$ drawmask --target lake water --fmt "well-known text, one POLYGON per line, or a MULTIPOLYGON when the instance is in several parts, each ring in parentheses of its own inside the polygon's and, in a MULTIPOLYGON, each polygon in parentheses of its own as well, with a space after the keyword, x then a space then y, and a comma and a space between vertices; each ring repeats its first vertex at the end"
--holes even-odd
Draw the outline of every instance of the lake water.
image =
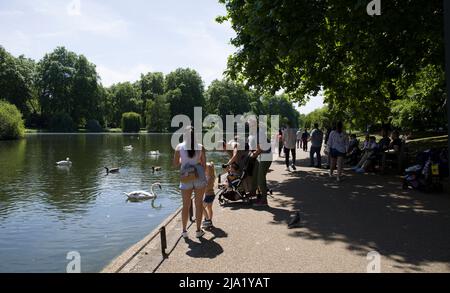
MULTIPOLYGON (((67 254, 73 250, 81 254, 81 272, 98 272, 113 259, 129 247, 147 235, 180 206, 181 200, 177 182, 178 173, 171 165, 173 151, 170 145, 171 136, 154 134, 129 136, 120 134, 74 135, 37 134, 28 136, 23 140, 7 142, 0 142, 0 272, 65 272, 68 263, 67 254), (160 209, 152 208, 150 201, 137 203, 127 202, 124 193, 136 190, 150 190, 151 183, 160 182, 163 187, 156 202, 160 209), (58 168, 55 163, 68 157, 74 162, 71 168, 58 168), (120 173, 106 176, 105 167, 120 167, 120 173), (159 150, 162 154, 156 158, 149 155, 151 150, 159 150), (161 166, 163 171, 152 174, 151 166, 161 166), (132 151, 126 151, 122 148, 128 145, 135 147, 132 151)), ((223 154, 210 153, 207 160, 215 160, 219 165, 223 160, 223 154)))

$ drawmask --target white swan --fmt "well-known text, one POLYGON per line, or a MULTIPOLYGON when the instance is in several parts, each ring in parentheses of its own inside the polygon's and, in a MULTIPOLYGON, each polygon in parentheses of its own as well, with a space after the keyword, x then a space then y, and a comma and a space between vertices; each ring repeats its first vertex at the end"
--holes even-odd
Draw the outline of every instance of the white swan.
POLYGON ((160 154, 159 150, 155 151, 150 151, 149 155, 150 153, 150 156, 159 156, 160 154))
POLYGON ((133 146, 131 145, 127 146, 126 145, 123 149, 127 151, 132 151, 133 150, 133 146))
POLYGON ((60 161, 55 164, 58 166, 70 166, 72 165, 72 161, 71 163, 70 158, 66 158, 66 160, 60 161))
POLYGON ((134 191, 130 193, 123 193, 129 198, 127 199, 137 201, 144 200, 151 200, 149 199, 155 200, 157 197, 156 193, 154 191, 154 187, 156 186, 162 189, 162 187, 160 183, 155 183, 151 185, 151 190, 150 192, 142 191, 134 191))

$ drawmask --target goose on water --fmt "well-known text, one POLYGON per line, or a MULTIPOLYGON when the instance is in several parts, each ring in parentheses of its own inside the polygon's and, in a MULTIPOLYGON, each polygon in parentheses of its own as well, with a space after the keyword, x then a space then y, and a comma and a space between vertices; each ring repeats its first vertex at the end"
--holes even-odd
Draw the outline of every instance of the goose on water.
POLYGON ((154 167, 153 165, 152 169, 153 173, 157 172, 162 171, 162 168, 160 167, 154 167))
POLYGON ((129 200, 136 201, 144 200, 148 200, 152 199, 153 200, 157 198, 157 195, 154 190, 154 187, 158 187, 161 191, 162 187, 160 183, 155 183, 153 184, 152 184, 150 192, 144 191, 134 191, 129 193, 125 193, 129 200))
POLYGON ((72 165, 72 161, 71 163, 70 158, 66 158, 66 160, 60 161, 55 164, 58 166, 70 166, 72 165))
POLYGON ((105 168, 107 174, 111 174, 109 173, 113 174, 121 172, 120 171, 120 169, 118 168, 112 168, 104 167, 104 170, 105 168))

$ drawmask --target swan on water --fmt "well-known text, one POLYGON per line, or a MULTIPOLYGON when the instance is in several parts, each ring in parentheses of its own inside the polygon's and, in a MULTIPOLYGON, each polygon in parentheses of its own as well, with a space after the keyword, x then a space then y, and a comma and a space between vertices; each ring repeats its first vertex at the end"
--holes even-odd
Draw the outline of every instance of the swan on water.
POLYGON ((105 168, 107 174, 111 174, 109 173, 113 174, 121 172, 120 171, 120 169, 118 168, 112 168, 104 167, 104 170, 105 168))
POLYGON ((144 191, 135 191, 128 193, 123 193, 129 198, 127 199, 136 201, 143 200, 148 200, 153 199, 154 201, 157 197, 157 195, 154 190, 154 187, 158 187, 161 191, 162 189, 162 187, 160 183, 155 183, 151 185, 151 190, 150 192, 144 191))
POLYGON ((159 156, 160 154, 159 150, 155 151, 150 151, 149 155, 150 154, 152 156, 159 156))
POLYGON ((55 164, 58 166, 70 166, 72 165, 72 161, 71 163, 70 158, 66 158, 66 160, 60 161, 55 164))

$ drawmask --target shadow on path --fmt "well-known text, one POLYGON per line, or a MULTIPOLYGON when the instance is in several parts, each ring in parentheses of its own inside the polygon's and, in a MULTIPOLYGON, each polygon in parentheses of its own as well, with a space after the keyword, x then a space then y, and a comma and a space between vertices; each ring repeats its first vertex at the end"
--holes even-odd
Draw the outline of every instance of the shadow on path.
MULTIPOLYGON (((283 208, 300 211, 302 218, 302 228, 294 230, 288 235, 298 237, 329 242, 339 241, 346 243, 347 249, 365 254, 370 250, 375 250, 385 257, 393 259, 407 268, 419 271, 419 266, 429 262, 445 262, 450 268, 450 217, 450 200, 447 194, 423 194, 413 191, 402 191, 400 178, 371 175, 355 175, 348 171, 345 180, 339 183, 328 175, 326 170, 312 169, 308 172, 300 171, 289 173, 282 182, 270 182, 276 193, 282 194, 286 199, 275 196, 273 202, 283 208)), ((273 224, 284 224, 291 213, 287 210, 272 208, 266 209, 273 214, 273 224)), ((283 162, 274 162, 275 165, 283 162)))

